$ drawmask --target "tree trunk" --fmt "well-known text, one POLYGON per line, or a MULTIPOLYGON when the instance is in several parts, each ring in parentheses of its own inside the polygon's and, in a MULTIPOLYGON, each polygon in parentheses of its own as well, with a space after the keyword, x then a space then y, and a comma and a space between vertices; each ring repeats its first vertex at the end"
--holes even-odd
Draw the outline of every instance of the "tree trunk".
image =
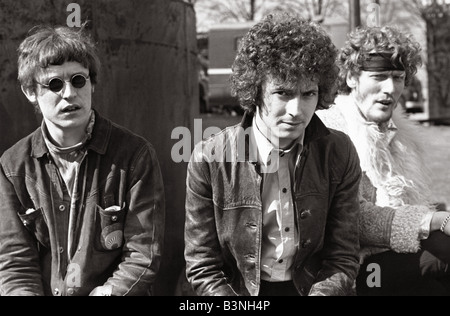
POLYGON ((255 7, 255 0, 250 0, 250 20, 253 21, 254 21, 255 17, 256 8, 255 7))
POLYGON ((350 25, 351 31, 355 30, 357 27, 361 26, 361 15, 360 0, 349 0, 350 14, 350 25))
MULTIPOLYGON (((81 21, 90 20, 91 33, 98 46, 103 69, 93 99, 93 105, 99 112, 115 122, 126 127, 149 140, 154 146, 158 155, 163 175, 166 195, 166 231, 164 253, 161 269, 154 291, 156 295, 172 295, 184 264, 184 214, 186 163, 175 163, 171 157, 171 148, 178 142, 171 139, 171 133, 177 127, 186 127, 192 130, 193 115, 199 113, 199 93, 197 68, 195 14, 192 5, 180 0, 125 1, 119 0, 78 0, 81 10, 81 21)), ((40 0, 1 0, 0 5, 0 117, 1 130, 0 154, 8 147, 37 128, 41 120, 34 115, 33 107, 23 96, 17 83, 17 47, 32 27, 43 23, 65 25, 69 14, 66 1, 40 0)))
POLYGON ((424 14, 427 24, 427 40, 428 62, 429 100, 429 105, 430 119, 435 120, 446 119, 450 118, 450 34, 448 31, 450 28, 450 16, 448 8, 437 5, 432 5, 424 14))

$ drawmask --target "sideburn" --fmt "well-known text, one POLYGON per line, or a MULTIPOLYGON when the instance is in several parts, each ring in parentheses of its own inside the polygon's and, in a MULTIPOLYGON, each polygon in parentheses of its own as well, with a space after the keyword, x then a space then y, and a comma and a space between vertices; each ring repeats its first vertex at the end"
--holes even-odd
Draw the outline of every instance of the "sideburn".
POLYGON ((255 106, 256 104, 255 111, 256 114, 256 107, 258 107, 261 115, 263 114, 267 116, 269 113, 267 105, 264 103, 264 99, 262 93, 262 86, 259 86, 258 89, 257 95, 255 99, 255 106))

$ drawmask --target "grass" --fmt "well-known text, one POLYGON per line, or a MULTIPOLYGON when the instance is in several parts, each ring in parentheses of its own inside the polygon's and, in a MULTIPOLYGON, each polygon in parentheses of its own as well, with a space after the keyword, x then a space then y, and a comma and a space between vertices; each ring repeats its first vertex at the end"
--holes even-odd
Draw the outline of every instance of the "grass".
POLYGON ((446 203, 447 208, 450 209, 450 126, 432 126, 424 128, 425 138, 427 142, 426 146, 428 150, 427 155, 427 160, 432 172, 433 183, 432 190, 436 201, 440 203, 446 203))

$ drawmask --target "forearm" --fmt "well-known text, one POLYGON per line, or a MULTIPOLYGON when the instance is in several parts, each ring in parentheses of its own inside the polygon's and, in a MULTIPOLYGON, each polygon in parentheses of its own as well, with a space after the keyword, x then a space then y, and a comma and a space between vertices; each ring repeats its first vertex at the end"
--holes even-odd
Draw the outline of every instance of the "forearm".
POLYGON ((228 283, 228 279, 223 269, 225 263, 217 232, 212 191, 210 183, 210 171, 206 162, 202 161, 200 151, 198 147, 194 152, 189 165, 188 170, 186 184, 186 208, 185 231, 185 248, 186 274, 189 282, 198 295, 203 296, 235 296, 236 294, 228 283))
POLYGON ((157 275, 160 260, 160 256, 155 256, 151 258, 145 258, 139 253, 136 252, 127 256, 129 257, 123 261, 113 275, 103 286, 107 287, 111 287, 111 291, 110 295, 115 296, 147 296, 152 294, 152 287, 157 275))
POLYGON ((422 233, 422 229, 421 225, 422 221, 430 211, 428 207, 419 205, 409 205, 395 208, 395 215, 392 224, 392 228, 390 242, 391 249, 398 253, 417 253, 420 249, 420 242, 422 233))
POLYGON ((237 295, 228 282, 226 275, 222 269, 222 262, 216 258, 212 258, 209 253, 206 258, 204 251, 196 252, 195 249, 187 240, 186 245, 185 260, 186 258, 186 275, 189 282, 198 296, 237 296, 237 295))
POLYGON ((317 277, 317 283, 313 286, 311 296, 315 293, 320 293, 323 295, 350 295, 352 291, 354 281, 358 273, 359 265, 359 252, 360 248, 359 231, 359 218, 360 214, 359 201, 359 187, 361 176, 361 170, 355 149, 351 145, 348 150, 350 151, 347 167, 338 186, 334 195, 328 215, 324 243, 324 247, 321 254, 322 262, 322 268, 317 277))
MULTIPOLYGON (((441 228, 443 225, 445 220, 450 216, 450 212, 435 212, 433 215, 430 226, 430 232, 433 232, 441 230, 441 228)), ((447 222, 447 224, 450 225, 450 222, 447 222)), ((447 225, 444 225, 444 230, 445 228, 447 225)))
POLYGON ((390 247, 390 243, 392 223, 395 214, 395 210, 391 208, 383 208, 366 201, 364 198, 360 197, 360 210, 361 210, 359 223, 360 225, 360 240, 362 246, 379 247, 390 247))
POLYGON ((122 260, 115 272, 105 285, 112 285, 112 295, 116 296, 131 295, 148 295, 159 271, 162 254, 164 237, 165 217, 165 200, 162 176, 155 152, 151 146, 146 146, 144 151, 139 155, 133 173, 130 178, 130 188, 126 194, 126 203, 128 210, 124 225, 124 240, 122 260))
MULTIPOLYGON (((395 208, 385 207, 380 207, 361 198, 360 236, 362 245, 370 247, 378 247, 389 248, 398 253, 414 253, 420 250, 420 241, 423 234, 422 224, 424 219, 431 211, 428 207, 417 205, 408 205, 395 208)), ((435 226, 440 221, 437 217, 435 223, 431 223, 431 226, 435 226)))
POLYGON ((0 259, 0 266, 2 267, 0 273, 0 296, 44 296, 44 292, 42 282, 41 272, 38 266, 35 265, 33 261, 20 259, 19 257, 21 254, 16 252, 9 255, 17 255, 16 259, 6 261, 3 255, 0 259))
MULTIPOLYGON (((21 231, 16 232, 11 235, 7 236, 2 232, 12 231, 10 229, 6 230, 3 224, 0 224, 0 250, 0 296, 43 296, 44 292, 42 282, 42 278, 37 251, 34 241, 30 239, 29 244, 23 236, 21 231)), ((4 218, 0 218, 0 222, 4 222, 4 218)))
POLYGON ((31 234, 27 230, 17 214, 23 208, 17 197, 13 186, 6 177, 2 168, 0 171, 0 269, 0 296, 6 296, 10 295, 15 296, 40 296, 44 295, 41 272, 37 247, 37 242, 31 234))
POLYGON ((346 274, 342 273, 338 273, 333 275, 325 280, 314 284, 310 291, 309 296, 353 296, 356 294, 354 288, 354 278, 349 278, 346 274))
POLYGON ((185 241, 185 249, 186 271, 187 277, 193 288, 199 296, 231 296, 236 295, 232 289, 228 284, 227 276, 223 270, 224 261, 215 226, 213 207, 212 202, 202 201, 196 199, 195 197, 188 193, 187 195, 186 212, 185 241))

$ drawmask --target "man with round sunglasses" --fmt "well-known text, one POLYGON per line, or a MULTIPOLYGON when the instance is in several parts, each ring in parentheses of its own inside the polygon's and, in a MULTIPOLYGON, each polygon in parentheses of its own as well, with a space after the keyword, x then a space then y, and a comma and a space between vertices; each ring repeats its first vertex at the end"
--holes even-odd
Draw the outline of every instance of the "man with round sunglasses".
POLYGON ((18 77, 24 94, 43 116, 42 124, 35 132, 21 140, 2 155, 0 163, 0 295, 110 296, 149 295, 159 269, 164 228, 165 210, 163 182, 155 150, 148 141, 103 117, 92 106, 92 95, 98 82, 100 63, 95 46, 83 27, 79 29, 43 27, 33 28, 18 49, 18 77))
POLYGON ((56 93, 60 92, 65 86, 65 82, 69 83, 70 82, 74 88, 79 89, 83 88, 86 84, 86 83, 90 78, 85 76, 82 74, 75 74, 67 81, 62 80, 64 79, 58 78, 51 78, 48 84, 44 84, 37 82, 40 85, 56 93))

